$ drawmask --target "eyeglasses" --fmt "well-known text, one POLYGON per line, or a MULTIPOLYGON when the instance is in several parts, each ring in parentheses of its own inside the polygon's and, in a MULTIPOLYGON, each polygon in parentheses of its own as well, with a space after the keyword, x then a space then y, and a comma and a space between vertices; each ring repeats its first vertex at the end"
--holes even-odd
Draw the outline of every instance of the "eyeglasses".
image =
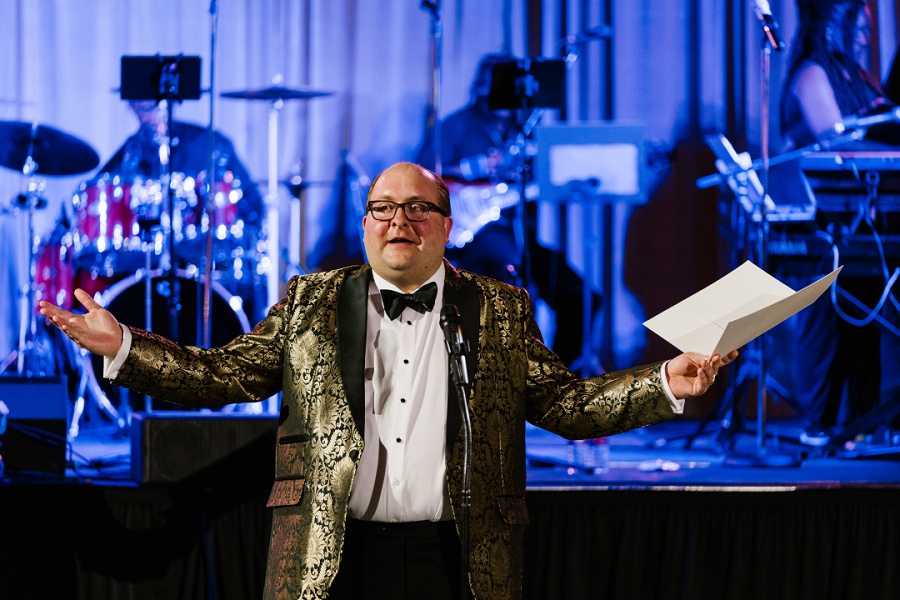
POLYGON ((419 222, 427 220, 432 210, 444 216, 449 216, 447 212, 433 203, 421 201, 417 201, 402 203, 397 203, 385 200, 381 201, 368 202, 367 210, 371 213, 374 219, 381 221, 388 221, 394 218, 399 207, 402 207, 405 217, 410 221, 419 222))

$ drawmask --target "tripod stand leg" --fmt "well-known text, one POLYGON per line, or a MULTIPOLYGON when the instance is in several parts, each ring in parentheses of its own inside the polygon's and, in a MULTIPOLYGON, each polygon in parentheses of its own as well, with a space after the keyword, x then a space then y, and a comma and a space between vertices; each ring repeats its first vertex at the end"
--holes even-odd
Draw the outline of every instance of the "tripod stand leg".
POLYGON ((18 353, 18 349, 14 349, 4 360, 0 365, 0 373, 5 372, 12 364, 17 363, 18 353))
POLYGON ((128 425, 127 421, 113 405, 98 383, 90 359, 90 355, 86 353, 76 346, 69 340, 65 340, 75 355, 74 365, 79 374, 78 390, 73 410, 72 420, 69 430, 70 438, 77 437, 88 398, 92 400, 95 404, 112 422, 119 430, 124 429, 128 425))

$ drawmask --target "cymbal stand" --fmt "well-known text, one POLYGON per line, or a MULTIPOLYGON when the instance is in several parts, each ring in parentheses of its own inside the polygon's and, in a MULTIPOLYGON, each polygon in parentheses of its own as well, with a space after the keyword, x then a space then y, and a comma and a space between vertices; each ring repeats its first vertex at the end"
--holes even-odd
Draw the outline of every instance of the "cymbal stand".
POLYGON ((435 160, 434 165, 435 173, 440 177, 442 173, 441 132, 441 86, 443 61, 442 46, 442 37, 443 33, 441 17, 441 9, 440 0, 421 0, 421 7, 429 13, 431 20, 431 71, 432 75, 431 86, 431 103, 427 120, 427 126, 430 130, 431 138, 434 142, 435 160))
POLYGON ((36 296, 37 286, 36 279, 37 269, 36 264, 39 241, 34 231, 34 213, 37 208, 43 208, 47 202, 38 195, 44 184, 36 176, 39 166, 33 159, 34 146, 37 124, 35 123, 22 172, 28 180, 27 192, 19 197, 24 204, 27 212, 28 280, 21 293, 21 306, 19 338, 17 347, 0 365, 0 372, 5 372, 15 361, 16 365, 16 373, 19 377, 52 376, 56 374, 55 355, 52 351, 47 333, 44 329, 37 326, 36 296))
POLYGON ((279 113, 284 105, 284 100, 279 98, 271 101, 268 108, 268 176, 266 200, 266 245, 269 262, 269 270, 267 276, 267 302, 270 307, 280 300, 280 229, 278 182, 278 129, 279 113))
POLYGON ((121 412, 114 407, 96 379, 89 352, 79 347, 66 337, 64 341, 70 354, 74 356, 74 362, 79 373, 79 381, 68 432, 69 439, 74 439, 79 434, 81 421, 84 415, 88 395, 93 399, 97 405, 113 422, 119 431, 125 431, 130 424, 130 415, 127 403, 123 403, 121 412))

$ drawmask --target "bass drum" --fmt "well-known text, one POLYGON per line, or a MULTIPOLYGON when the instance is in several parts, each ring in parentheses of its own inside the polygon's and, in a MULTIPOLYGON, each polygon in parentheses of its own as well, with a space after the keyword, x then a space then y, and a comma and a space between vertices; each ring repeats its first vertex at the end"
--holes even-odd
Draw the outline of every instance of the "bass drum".
MULTIPOLYGON (((187 276, 186 271, 177 271, 175 283, 180 299, 177 323, 178 336, 169 335, 168 305, 171 282, 162 271, 157 270, 150 273, 151 310, 149 326, 151 330, 185 345, 197 345, 201 323, 200 312, 202 298, 197 296, 202 288, 195 279, 187 276)), ((99 303, 108 310, 123 324, 144 329, 148 328, 146 305, 147 280, 142 272, 113 284, 101 297, 99 303)), ((250 331, 250 325, 242 307, 242 299, 230 294, 219 284, 213 281, 210 312, 211 334, 210 341, 212 347, 223 346, 237 336, 250 331)), ((130 402, 132 410, 148 410, 144 398, 112 384, 102 377, 103 361, 94 356, 93 364, 97 379, 110 399, 118 406, 130 402)), ((167 402, 152 400, 152 409, 177 410, 185 408, 167 402)))

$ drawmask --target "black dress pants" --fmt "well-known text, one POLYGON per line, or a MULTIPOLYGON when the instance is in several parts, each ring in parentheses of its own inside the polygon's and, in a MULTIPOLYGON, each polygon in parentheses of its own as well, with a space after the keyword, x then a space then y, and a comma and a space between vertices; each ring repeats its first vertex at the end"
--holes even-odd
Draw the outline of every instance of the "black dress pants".
POLYGON ((342 557, 338 572, 329 593, 329 598, 336 600, 459 600, 461 547, 453 521, 436 522, 384 523, 348 519, 342 557))

